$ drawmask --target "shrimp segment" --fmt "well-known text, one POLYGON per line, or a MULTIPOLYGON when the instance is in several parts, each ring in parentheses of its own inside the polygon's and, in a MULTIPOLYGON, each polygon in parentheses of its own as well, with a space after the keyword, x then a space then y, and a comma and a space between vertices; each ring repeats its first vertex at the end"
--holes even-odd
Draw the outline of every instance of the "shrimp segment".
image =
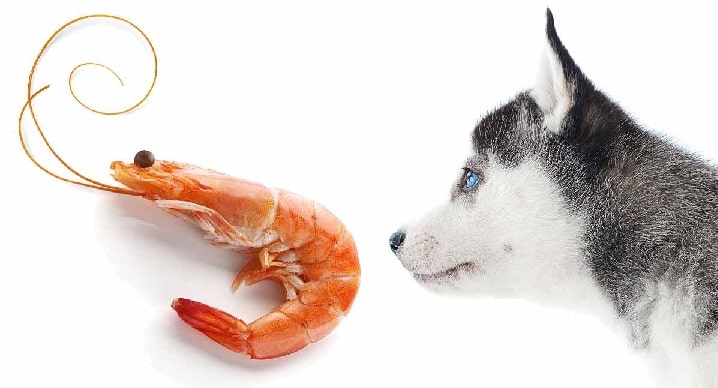
POLYGON ((204 237, 212 244, 250 254, 249 259, 237 274, 231 286, 233 291, 243 284, 250 285, 265 280, 274 280, 284 287, 286 301, 249 324, 226 312, 190 299, 179 298, 172 301, 172 307, 183 321, 224 347, 255 359, 277 358, 296 352, 330 334, 351 309, 360 284, 360 267, 353 237, 330 211, 313 201, 287 191, 272 188, 187 164, 157 160, 152 166, 143 168, 118 161, 111 164, 114 179, 134 190, 140 191, 144 197, 166 211, 195 225, 204 232, 204 237))

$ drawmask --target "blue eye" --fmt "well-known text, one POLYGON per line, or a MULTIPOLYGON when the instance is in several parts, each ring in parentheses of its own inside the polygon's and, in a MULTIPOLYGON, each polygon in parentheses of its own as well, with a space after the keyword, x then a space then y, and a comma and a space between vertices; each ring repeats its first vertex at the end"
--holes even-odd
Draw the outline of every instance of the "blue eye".
POLYGON ((480 175, 477 173, 465 167, 465 173, 463 179, 463 185, 462 190, 467 191, 474 189, 478 184, 480 180, 480 175))

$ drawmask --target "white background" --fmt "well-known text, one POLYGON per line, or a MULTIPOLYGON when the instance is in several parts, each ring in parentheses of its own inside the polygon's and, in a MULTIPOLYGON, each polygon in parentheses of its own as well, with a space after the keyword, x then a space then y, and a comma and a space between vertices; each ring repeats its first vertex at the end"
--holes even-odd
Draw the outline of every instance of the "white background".
MULTIPOLYGON (((4 1, 0 7, 0 100, 3 216, 5 225, 0 264, 0 358, 0 386, 319 387, 377 384, 508 387, 651 387, 648 366, 617 337, 590 317, 516 301, 443 297, 424 291, 408 276, 388 249, 388 237, 398 226, 444 200, 469 146, 471 128, 484 113, 533 83, 543 38, 545 3, 504 1, 492 6, 471 2, 325 1, 201 2, 70 1, 4 1), (88 13, 110 13, 130 19, 148 33, 160 57, 156 90, 141 108, 120 117, 103 117, 84 110, 69 97, 66 76, 75 65, 90 60, 111 65, 127 82, 124 89, 102 69, 87 69, 76 76, 77 91, 96 107, 123 108, 143 94, 151 76, 151 57, 141 38, 128 27, 108 22, 85 22, 66 31, 40 63, 34 86, 53 85, 34 105, 48 137, 62 156, 84 173, 112 184, 107 171, 111 160, 130 160, 138 149, 151 149, 158 158, 194 163, 300 193, 320 201, 342 218, 355 236, 361 256, 363 282, 352 312, 329 338, 287 358, 253 362, 228 351, 183 324, 168 306, 179 295, 206 302, 251 321, 280 300, 273 283, 247 287, 232 296, 228 285, 243 260, 207 245, 193 228, 140 200, 81 188, 57 181, 37 170, 23 154, 17 139, 17 116, 25 96, 28 71, 41 45, 62 23, 88 13)), ((590 5, 552 1, 558 33, 585 73, 643 123, 713 160, 717 155, 715 113, 717 77, 715 10, 694 3, 630 4, 601 1, 590 5)), ((71 176, 54 163, 27 121, 28 140, 35 155, 64 176, 71 176)))

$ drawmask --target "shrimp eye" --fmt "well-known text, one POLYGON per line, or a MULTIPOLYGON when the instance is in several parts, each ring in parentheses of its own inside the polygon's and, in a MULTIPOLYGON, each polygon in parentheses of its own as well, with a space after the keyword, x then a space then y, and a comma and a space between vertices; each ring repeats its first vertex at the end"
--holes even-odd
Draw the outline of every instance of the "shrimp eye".
POLYGON ((134 160, 135 165, 141 168, 146 168, 150 167, 154 164, 155 160, 154 155, 149 151, 145 150, 141 150, 135 155, 134 160))
POLYGON ((468 191, 472 190, 477 186, 481 179, 481 176, 476 172, 468 168, 464 168, 465 174, 464 172, 462 183, 462 191, 468 191))

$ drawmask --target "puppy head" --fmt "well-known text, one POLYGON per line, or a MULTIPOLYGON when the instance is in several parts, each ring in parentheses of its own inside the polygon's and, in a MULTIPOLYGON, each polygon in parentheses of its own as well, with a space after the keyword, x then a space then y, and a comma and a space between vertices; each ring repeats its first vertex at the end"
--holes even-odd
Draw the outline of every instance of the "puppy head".
POLYGON ((459 169, 448 202, 426 213, 416 222, 402 226, 390 239, 391 248, 409 273, 421 284, 438 291, 458 290, 463 291, 485 290, 495 293, 514 293, 548 285, 563 273, 575 270, 576 257, 582 254, 585 216, 567 200, 567 188, 580 197, 584 170, 571 155, 576 153, 576 144, 595 145, 604 134, 599 132, 590 115, 597 92, 575 64, 557 36, 552 14, 547 11, 546 48, 534 88, 520 94, 482 119, 472 133, 473 151, 459 169))

